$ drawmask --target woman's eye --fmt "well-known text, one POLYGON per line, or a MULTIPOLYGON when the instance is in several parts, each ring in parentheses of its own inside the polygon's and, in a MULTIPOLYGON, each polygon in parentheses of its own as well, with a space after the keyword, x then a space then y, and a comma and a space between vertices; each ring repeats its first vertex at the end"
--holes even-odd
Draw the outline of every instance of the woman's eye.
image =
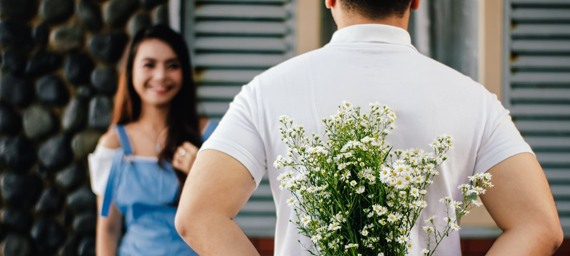
POLYGON ((179 69, 180 67, 180 65, 178 64, 172 64, 167 67, 170 69, 179 69))
POLYGON ((144 67, 149 68, 153 68, 154 66, 155 65, 151 63, 147 63, 143 65, 144 67))

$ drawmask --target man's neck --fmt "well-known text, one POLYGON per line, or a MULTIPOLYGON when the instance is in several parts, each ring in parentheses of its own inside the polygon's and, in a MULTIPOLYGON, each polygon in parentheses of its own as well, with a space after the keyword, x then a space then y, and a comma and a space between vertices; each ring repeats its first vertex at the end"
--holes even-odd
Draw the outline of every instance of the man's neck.
POLYGON ((354 25, 367 24, 375 24, 388 25, 403 28, 401 29, 407 30, 409 22, 409 11, 403 17, 391 16, 391 17, 379 20, 375 20, 369 19, 359 15, 355 15, 352 17, 341 22, 341 24, 338 24, 338 29, 342 29, 342 28, 354 25))

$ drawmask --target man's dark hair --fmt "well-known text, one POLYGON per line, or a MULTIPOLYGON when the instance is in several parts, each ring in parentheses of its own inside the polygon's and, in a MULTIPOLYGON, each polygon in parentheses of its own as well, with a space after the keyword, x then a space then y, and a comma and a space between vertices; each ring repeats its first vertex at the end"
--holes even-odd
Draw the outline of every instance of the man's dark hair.
POLYGON ((386 18, 395 15, 402 18, 406 11, 410 6, 411 0, 341 0, 341 2, 348 11, 354 11, 367 18, 376 20, 386 18))

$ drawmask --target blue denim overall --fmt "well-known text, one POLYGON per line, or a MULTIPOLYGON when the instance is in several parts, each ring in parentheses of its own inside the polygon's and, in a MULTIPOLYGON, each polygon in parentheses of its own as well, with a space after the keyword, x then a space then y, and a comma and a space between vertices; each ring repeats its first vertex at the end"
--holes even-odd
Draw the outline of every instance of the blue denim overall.
MULTIPOLYGON (((159 166, 157 160, 131 159, 126 157, 133 154, 132 145, 124 127, 120 125, 116 126, 121 145, 115 154, 104 196, 101 215, 107 218, 112 201, 125 218, 126 233, 122 239, 118 252, 119 256, 140 255, 146 256, 181 255, 198 255, 184 242, 175 229, 174 222, 177 207, 170 205, 177 199, 179 192, 179 183, 171 163, 163 162, 163 169, 159 166)), ((202 140, 206 140, 218 124, 212 120, 202 136, 202 140)))

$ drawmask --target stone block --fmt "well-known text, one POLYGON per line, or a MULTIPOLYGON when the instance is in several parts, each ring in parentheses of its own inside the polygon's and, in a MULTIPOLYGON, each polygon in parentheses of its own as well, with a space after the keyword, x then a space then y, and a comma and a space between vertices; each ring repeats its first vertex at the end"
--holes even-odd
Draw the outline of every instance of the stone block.
POLYGON ((38 177, 29 175, 24 175, 12 173, 4 173, 1 178, 1 185, 0 189, 4 198, 8 201, 9 205, 19 208, 29 208, 35 205, 40 195, 42 188, 42 182, 38 177))
POLYGON ((129 38, 125 33, 115 32, 116 33, 99 34, 91 36, 88 43, 88 47, 91 53, 97 58, 107 63, 114 63, 118 61, 122 56, 124 50, 129 38))
POLYGON ((49 169, 57 169, 67 165, 73 160, 73 153, 70 146, 70 142, 68 136, 64 134, 61 134, 50 139, 41 146, 38 152, 39 160, 41 164, 45 167, 49 169))
POLYGON ((103 26, 101 11, 99 6, 91 1, 86 0, 82 0, 77 3, 76 8, 76 15, 81 21, 83 25, 87 30, 95 32, 99 31, 103 26))
POLYGON ((0 82, 0 96, 1 94, 3 99, 20 108, 25 107, 33 100, 34 93, 34 89, 32 85, 28 80, 8 74, 1 77, 0 82))
POLYGON ((65 105, 69 100, 70 94, 63 80, 59 76, 55 75, 48 75, 39 79, 36 85, 36 94, 41 101, 46 104, 59 107, 65 105))
POLYGON ((42 19, 48 23, 53 24, 60 23, 65 21, 71 17, 74 11, 74 0, 43 0, 40 6, 40 15, 42 19))
POLYGON ((44 107, 40 105, 34 105, 24 111, 23 116, 23 122, 24 132, 27 137, 34 140, 42 139, 49 135, 55 131, 57 127, 57 120, 55 115, 50 111, 44 107))
POLYGON ((56 252, 65 242, 66 236, 66 232, 64 228, 61 224, 54 220, 50 218, 43 218, 36 222, 32 228, 31 235, 33 239, 34 239, 39 250, 44 253, 49 254, 56 252))
POLYGON ((91 128, 101 130, 107 130, 112 120, 113 103, 111 99, 107 97, 103 96, 97 96, 90 100, 89 109, 89 113, 88 126, 91 128))

